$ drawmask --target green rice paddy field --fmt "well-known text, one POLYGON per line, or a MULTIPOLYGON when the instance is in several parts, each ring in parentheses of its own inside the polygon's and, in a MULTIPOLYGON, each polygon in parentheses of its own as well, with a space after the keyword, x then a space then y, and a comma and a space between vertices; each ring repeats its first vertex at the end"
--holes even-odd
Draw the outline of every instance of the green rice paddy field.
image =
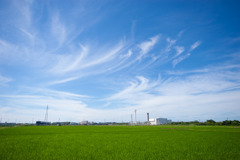
POLYGON ((68 159, 99 160, 103 159, 108 160, 112 159, 131 160, 139 160, 143 159, 159 160, 166 159, 173 160, 177 159, 181 160, 190 159, 199 159, 203 160, 208 159, 224 159, 228 160, 233 159, 240 159, 240 127, 206 126, 26 126, 24 127, 9 127, 11 128, 0 127, 0 160, 10 159, 11 160, 29 160, 40 159, 45 160, 50 159, 54 159, 58 160, 63 159, 68 159))

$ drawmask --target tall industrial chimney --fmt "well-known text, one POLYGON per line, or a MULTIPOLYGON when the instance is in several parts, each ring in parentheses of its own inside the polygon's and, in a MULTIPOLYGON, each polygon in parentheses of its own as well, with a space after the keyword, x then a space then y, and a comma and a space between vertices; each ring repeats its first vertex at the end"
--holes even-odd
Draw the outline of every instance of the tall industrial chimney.
POLYGON ((147 121, 149 124, 149 113, 147 113, 147 121))

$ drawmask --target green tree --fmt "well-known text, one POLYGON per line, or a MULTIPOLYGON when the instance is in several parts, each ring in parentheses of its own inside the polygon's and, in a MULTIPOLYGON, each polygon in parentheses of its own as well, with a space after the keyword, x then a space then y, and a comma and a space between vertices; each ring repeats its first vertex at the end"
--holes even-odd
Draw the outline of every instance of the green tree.
POLYGON ((236 126, 240 125, 240 122, 237 120, 235 120, 231 122, 231 125, 236 126))
POLYGON ((210 119, 211 120, 207 120, 206 123, 208 125, 215 125, 216 122, 214 120, 210 119))

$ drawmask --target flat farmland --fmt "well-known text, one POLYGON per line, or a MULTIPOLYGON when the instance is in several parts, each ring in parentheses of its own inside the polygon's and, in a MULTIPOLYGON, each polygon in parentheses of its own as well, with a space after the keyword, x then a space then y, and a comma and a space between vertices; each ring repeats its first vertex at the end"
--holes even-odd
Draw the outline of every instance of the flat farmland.
POLYGON ((4 127, 0 127, 0 159, 18 160, 20 159, 27 160, 40 159, 45 160, 50 159, 54 159, 58 160, 63 159, 75 159, 108 160, 112 159, 131 160, 158 160, 167 159, 171 160, 180 159, 228 159, 240 159, 240 128, 231 126, 227 127, 223 126, 26 126, 24 127, 12 127, 8 128, 4 127))

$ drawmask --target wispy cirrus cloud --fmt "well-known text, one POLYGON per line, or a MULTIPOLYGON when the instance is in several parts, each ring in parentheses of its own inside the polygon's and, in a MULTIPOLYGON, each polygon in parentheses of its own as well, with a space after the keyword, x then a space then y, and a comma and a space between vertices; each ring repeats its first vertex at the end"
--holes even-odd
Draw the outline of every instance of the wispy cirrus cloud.
MULTIPOLYGON (((9 101, 10 106, 2 105, 0 109, 4 118, 12 116, 9 111, 13 114, 17 113, 25 117, 29 122, 34 116, 35 120, 43 120, 47 103, 50 109, 49 108, 50 121, 58 121, 59 117, 62 120, 80 121, 86 119, 96 121, 103 121, 106 116, 108 121, 130 121, 130 113, 133 113, 134 109, 137 109, 138 120, 145 120, 145 115, 148 111, 151 117, 167 117, 176 120, 191 120, 195 119, 200 120, 205 120, 210 117, 221 117, 224 110, 231 110, 230 116, 234 116, 239 113, 239 107, 240 86, 239 71, 234 71, 230 72, 221 67, 217 70, 209 68, 206 72, 193 72, 189 75, 172 74, 169 78, 165 79, 159 78, 156 80, 151 80, 143 76, 139 76, 134 80, 129 82, 128 86, 125 88, 103 100, 107 105, 104 110, 93 108, 86 104, 86 99, 92 98, 85 95, 81 95, 72 93, 46 89, 36 88, 30 88, 28 93, 15 95, 0 95, 0 97, 5 97, 5 100, 9 101), (31 112, 27 106, 31 106, 31 112), (119 106, 116 108, 112 106, 119 106)), ((24 119, 24 118, 16 116, 15 119, 24 119)), ((216 120, 224 120, 225 116, 221 119, 216 120)), ((231 68, 234 66, 228 66, 231 68)))
POLYGON ((167 52, 171 51, 172 46, 176 43, 177 40, 171 39, 169 37, 165 40, 168 42, 167 48, 166 46, 165 52, 167 52))
POLYGON ((193 44, 192 44, 189 51, 192 51, 198 47, 201 43, 200 41, 197 41, 193 44))
POLYGON ((158 81, 154 82, 155 83, 150 83, 148 79, 142 76, 137 76, 137 81, 132 82, 128 83, 131 85, 129 86, 123 90, 112 96, 107 99, 110 100, 124 100, 124 101, 128 99, 129 100, 131 100, 131 102, 136 102, 139 97, 143 97, 142 98, 146 97, 151 90, 158 85, 158 81))
POLYGON ((0 86, 3 86, 12 81, 12 79, 8 77, 2 76, 0 73, 0 86))
POLYGON ((73 53, 62 55, 55 55, 57 59, 53 67, 50 71, 51 72, 57 74, 61 73, 65 73, 77 70, 79 67, 80 69, 80 65, 84 63, 83 60, 87 57, 89 50, 90 49, 86 46, 83 46, 80 42, 79 45, 77 49, 73 51, 75 52, 73 53))
POLYGON ((62 74, 79 71, 82 70, 83 72, 81 73, 86 72, 83 70, 89 69, 87 74, 91 74, 91 70, 95 72, 96 68, 92 70, 91 69, 97 66, 101 65, 101 67, 97 69, 98 70, 100 69, 104 70, 104 68, 108 66, 109 68, 109 64, 113 65, 118 65, 116 64, 111 64, 113 60, 114 61, 117 61, 117 55, 121 53, 118 53, 124 48, 124 44, 121 42, 116 45, 110 48, 104 49, 105 48, 100 48, 97 50, 92 49, 91 46, 85 46, 81 44, 79 44, 79 48, 72 53, 65 55, 57 55, 57 60, 55 64, 50 71, 51 73, 58 74, 62 74))
POLYGON ((178 33, 177 37, 181 38, 180 37, 184 34, 183 33, 186 31, 182 30, 178 33))
POLYGON ((191 55, 191 53, 188 53, 178 58, 173 60, 172 63, 174 69, 176 65, 191 55))
POLYGON ((88 63, 82 65, 82 68, 90 67, 101 64, 108 62, 116 58, 116 56, 121 50, 122 48, 123 50, 124 45, 121 41, 120 43, 109 49, 107 50, 109 51, 103 51, 101 52, 106 52, 105 54, 101 54, 101 56, 97 56, 97 58, 91 59, 88 61, 88 63))
POLYGON ((64 43, 68 35, 67 34, 67 30, 63 22, 61 21, 59 13, 55 13, 54 15, 53 13, 51 24, 51 32, 53 35, 57 40, 59 44, 60 47, 63 43, 64 43))
POLYGON ((16 21, 18 26, 25 27, 27 28, 28 27, 32 24, 32 13, 31 8, 32 2, 30 1, 23 1, 21 2, 17 1, 13 1, 13 5, 15 9, 16 11, 17 9, 18 15, 18 19, 16 21))
POLYGON ((137 59, 140 60, 141 60, 142 57, 146 54, 155 46, 158 41, 160 37, 160 35, 156 35, 156 36, 150 38, 150 40, 146 41, 143 42, 138 45, 138 47, 140 50, 140 54, 137 59))
POLYGON ((69 82, 75 80, 79 79, 79 78, 77 75, 76 77, 72 77, 59 80, 56 80, 48 83, 48 85, 55 85, 69 82))
POLYGON ((225 106, 231 106, 231 112, 236 111, 239 93, 239 69, 238 65, 239 59, 238 49, 239 35, 220 33, 218 37, 201 36, 205 44, 214 39, 212 46, 221 46, 221 53, 220 48, 215 48, 210 51, 209 47, 200 47, 202 42, 195 38, 210 31, 208 27, 203 23, 198 31, 185 29, 177 33, 176 30, 180 30, 192 25, 194 29, 197 24, 192 21, 181 23, 192 18, 196 20, 194 14, 179 14, 176 21, 176 16, 167 16, 168 21, 160 21, 166 15, 159 4, 157 8, 149 4, 143 7, 151 12, 143 13, 141 7, 134 8, 133 18, 145 14, 152 19, 133 19, 126 14, 122 14, 128 5, 132 9, 132 3, 119 3, 114 7, 103 1, 94 6, 92 2, 72 1, 70 7, 63 1, 54 2, 27 0, 22 1, 11 0, 4 2, 0 1, 1 7, 0 17, 1 21, 0 28, 0 95, 0 113, 12 120, 14 116, 24 115, 31 120, 34 113, 44 115, 46 104, 50 105, 51 118, 55 121, 60 117, 61 119, 78 121, 85 119, 102 121, 107 116, 111 122, 116 118, 121 121, 121 116, 126 120, 130 120, 130 114, 134 109, 138 109, 138 114, 149 112, 157 117, 188 117, 192 115, 198 117, 209 114, 217 109, 224 113, 225 106), (207 67, 194 70, 189 69, 189 61, 195 69, 200 65, 212 65, 212 60, 221 65, 214 68, 207 67), (191 55, 196 51, 209 54, 202 54, 202 59, 197 63, 193 63, 196 57, 191 55), (184 70, 178 70, 177 65, 189 57, 185 64, 180 67, 184 70), (230 35, 236 38, 226 39, 225 35, 230 35), (156 78, 158 74, 162 74, 162 78, 156 78), (120 20, 115 22, 114 18, 120 20), (176 26, 176 22, 181 25, 176 26), (194 107, 195 111, 191 112, 194 107))
POLYGON ((153 61, 157 61, 157 60, 161 63, 159 64, 164 64, 170 62, 172 62, 172 65, 174 69, 178 63, 179 63, 191 55, 191 51, 195 50, 201 43, 200 41, 197 41, 190 46, 190 48, 187 53, 183 54, 185 51, 187 47, 186 46, 178 45, 179 39, 183 37, 182 36, 183 31, 180 31, 178 35, 177 34, 177 39, 173 39, 169 37, 166 38, 166 43, 164 48, 163 46, 160 52, 162 53, 159 55, 155 55, 151 57, 153 57, 153 61))
MULTIPOLYGON (((200 41, 197 41, 193 44, 192 44, 189 50, 189 52, 177 58, 172 61, 173 68, 177 66, 176 65, 184 60, 190 56, 192 54, 190 52, 196 49, 201 43, 200 41)), ((176 51, 177 49, 177 53, 182 53, 184 50, 182 52, 181 48, 177 48, 176 51)))
POLYGON ((172 76, 167 79, 159 79, 156 81, 151 81, 144 77, 138 77, 139 82, 137 81, 132 81, 129 86, 113 95, 108 98, 108 103, 114 104, 117 103, 117 104, 121 103, 122 107, 125 107, 126 105, 133 110, 134 108, 144 113, 150 112, 150 114, 157 115, 161 115, 169 117, 179 117, 181 114, 187 120, 195 118, 198 119, 203 119, 202 115, 212 112, 211 116, 219 114, 224 110, 231 106, 231 110, 239 113, 238 109, 237 98, 240 94, 239 90, 240 88, 240 79, 233 75, 240 75, 240 73, 234 71, 232 72, 226 71, 223 69, 215 70, 209 69, 204 72, 194 72, 190 75, 181 76, 177 75, 172 76), (222 110, 218 112, 213 112, 216 108, 222 110), (179 110, 183 109, 183 112, 179 111, 179 110), (179 112, 175 112, 175 110, 179 112))
MULTIPOLYGON (((17 52, 22 54, 18 57, 25 57, 24 62, 34 66, 38 64, 46 70, 48 74, 51 73, 51 79, 56 79, 51 82, 47 82, 46 84, 58 84, 70 82, 71 80, 75 80, 86 75, 93 75, 100 74, 105 72, 114 71, 119 71, 125 68, 135 64, 136 62, 141 63, 139 60, 144 58, 146 54, 150 52, 154 48, 158 42, 160 38, 160 33, 139 44, 135 44, 134 42, 128 43, 121 41, 116 45, 112 43, 105 44, 95 45, 90 42, 81 44, 79 41, 75 43, 67 43, 73 41, 74 39, 71 32, 75 32, 75 30, 71 30, 62 20, 60 14, 57 12, 49 12, 52 13, 51 17, 50 30, 46 29, 46 33, 50 33, 54 36, 47 37, 55 41, 56 39, 59 45, 54 47, 48 44, 48 39, 45 43, 45 37, 27 30, 24 28, 20 28, 21 32, 30 39, 34 39, 36 46, 31 44, 17 48, 17 52), (66 52, 62 55, 62 50, 66 52), (54 78, 57 74, 58 77, 54 78)), ((181 55, 184 50, 184 46, 175 46, 177 40, 166 38, 167 44, 165 51, 169 52, 173 48, 175 48, 177 56, 181 55)), ((162 55, 157 55, 154 53, 148 57, 155 57, 155 61, 162 55)), ((168 57, 160 63, 164 63, 169 61, 174 57, 170 57, 166 56, 168 57)), ((36 28, 32 30, 38 30, 36 28)))
POLYGON ((47 104, 49 107, 49 121, 57 121, 60 116, 62 120, 72 119, 74 121, 78 121, 83 120, 78 118, 82 111, 88 110, 89 112, 91 109, 86 109, 87 105, 83 101, 86 99, 90 98, 89 96, 63 91, 54 90, 45 88, 38 88, 26 87, 21 89, 21 91, 18 91, 17 94, 0 94, 0 101, 3 97, 7 103, 2 103, 0 106, 1 113, 4 118, 11 118, 14 114, 14 119, 21 119, 23 123, 23 121, 30 121, 33 117, 37 120, 43 120, 43 118, 47 104), (71 117, 74 116, 75 118, 71 117))
POLYGON ((184 48, 183 46, 178 46, 174 47, 176 51, 176 55, 174 56, 176 57, 183 53, 185 49, 184 48))
POLYGON ((165 72, 169 75, 181 76, 182 75, 192 74, 196 73, 194 74, 203 73, 214 72, 225 71, 235 69, 239 69, 240 67, 240 65, 232 65, 226 64, 222 66, 217 66, 205 68, 193 70, 183 70, 171 71, 167 71, 165 72))
POLYGON ((121 58, 127 58, 131 57, 131 56, 133 53, 131 49, 129 49, 127 53, 122 55, 121 54, 121 58))
POLYGON ((8 55, 9 52, 14 52, 18 47, 2 39, 0 39, 0 54, 1 58, 7 57, 11 55, 8 55))
POLYGON ((29 39, 29 40, 34 41, 35 37, 33 34, 26 30, 22 28, 19 28, 21 32, 22 31, 29 39))
MULTIPOLYGON (((55 90, 46 88, 26 87, 21 87, 20 91, 17 92, 17 94, 4 94, 0 95, 0 97, 13 98, 35 98, 44 99, 45 97, 46 101, 48 99, 52 99, 56 98, 63 99, 68 100, 66 99, 75 100, 80 100, 85 98, 89 98, 90 97, 86 95, 82 95, 68 92, 64 91, 55 90)), ((29 99, 29 103, 31 103, 30 101, 29 99)), ((43 105, 41 104, 40 104, 38 105, 43 105)))

